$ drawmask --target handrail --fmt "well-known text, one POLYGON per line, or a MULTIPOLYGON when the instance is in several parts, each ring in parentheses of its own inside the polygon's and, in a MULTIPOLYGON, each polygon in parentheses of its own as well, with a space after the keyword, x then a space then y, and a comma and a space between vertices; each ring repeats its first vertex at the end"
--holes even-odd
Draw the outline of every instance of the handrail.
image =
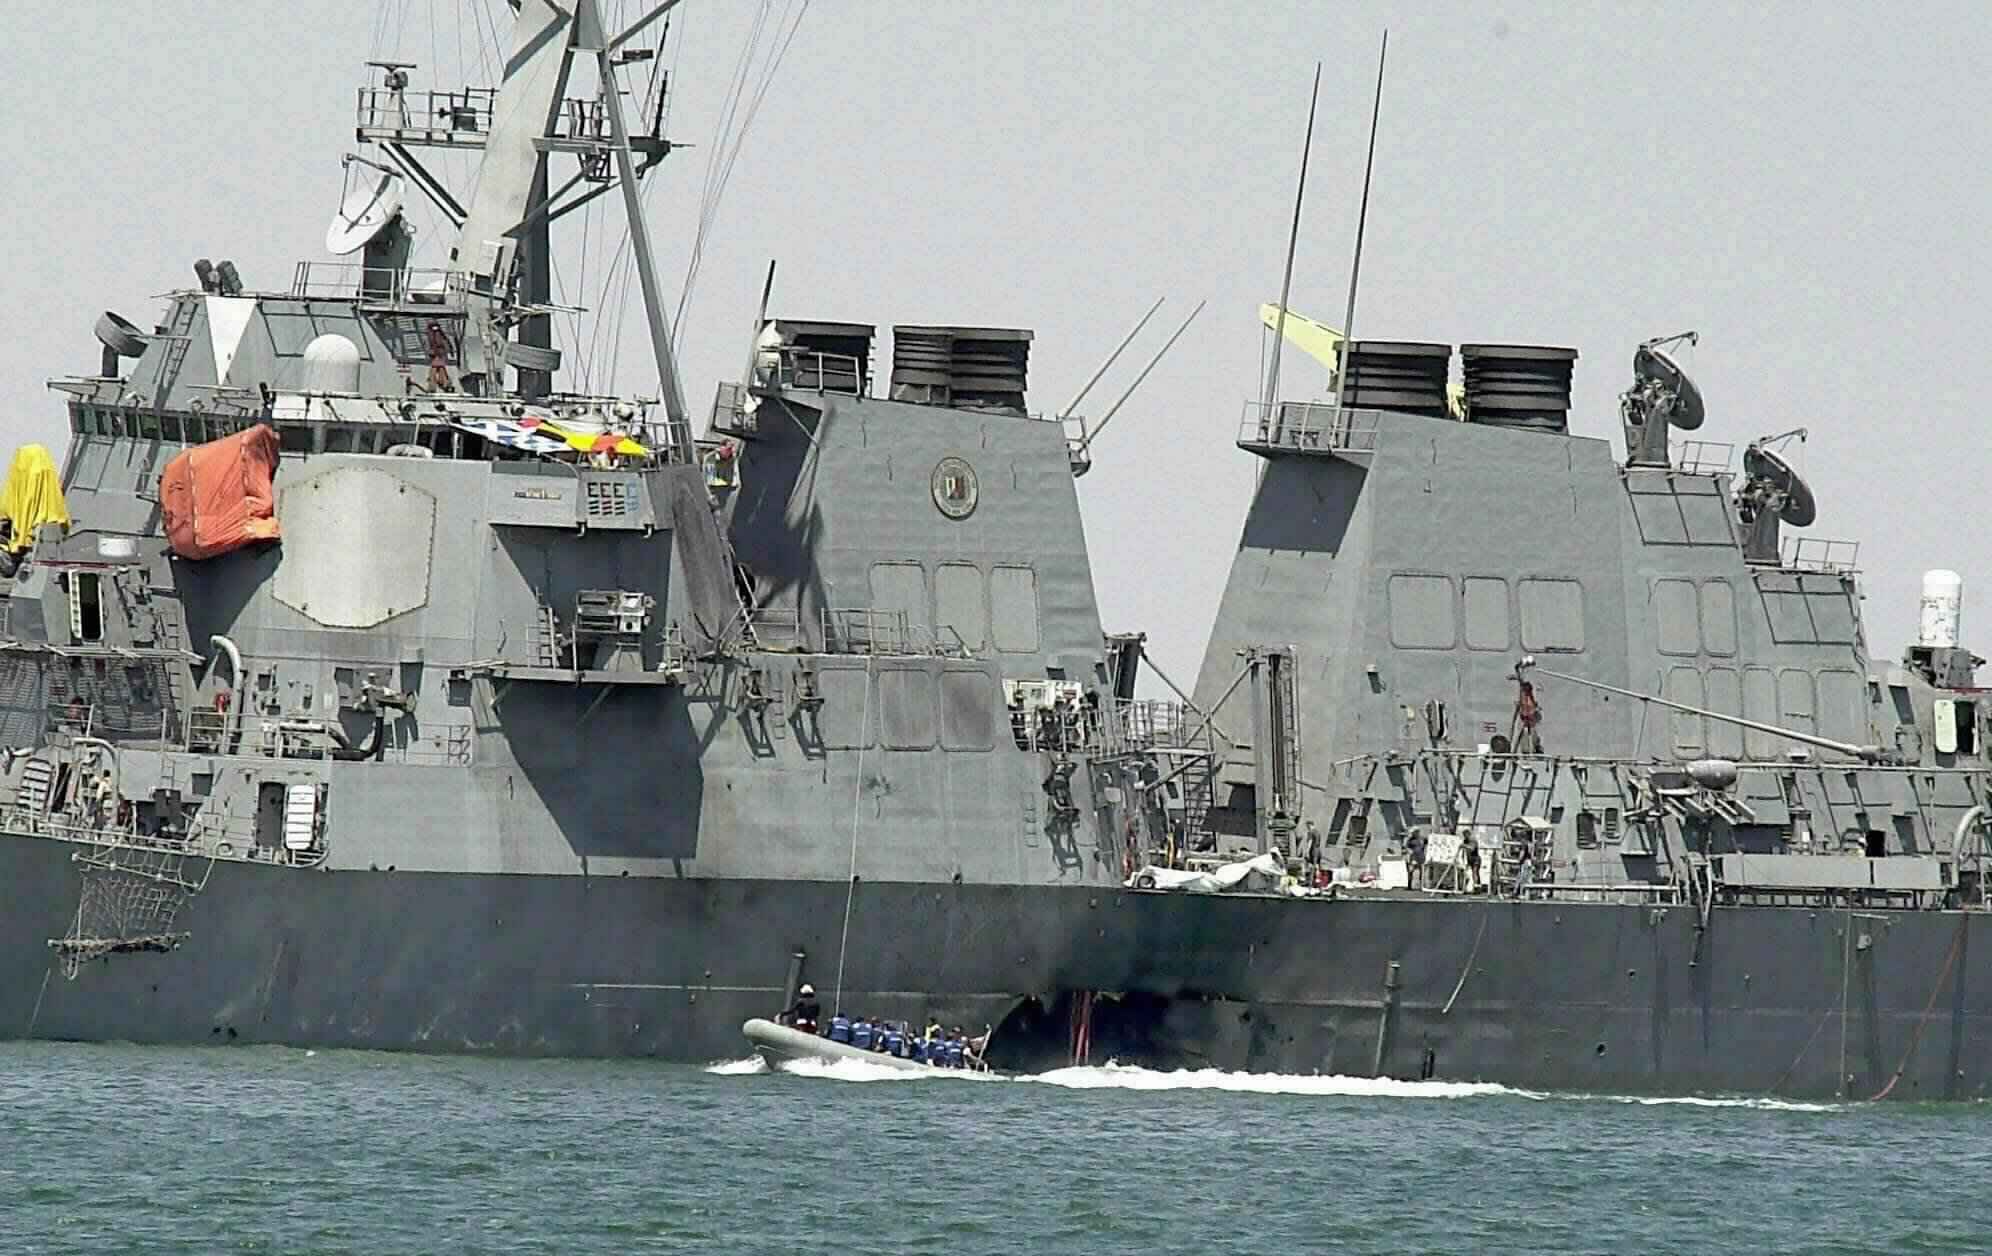
POLYGON ((1272 403, 1250 400, 1244 402, 1236 443, 1248 449, 1271 448, 1369 454, 1377 450, 1383 411, 1345 407, 1333 403, 1284 401, 1272 403))

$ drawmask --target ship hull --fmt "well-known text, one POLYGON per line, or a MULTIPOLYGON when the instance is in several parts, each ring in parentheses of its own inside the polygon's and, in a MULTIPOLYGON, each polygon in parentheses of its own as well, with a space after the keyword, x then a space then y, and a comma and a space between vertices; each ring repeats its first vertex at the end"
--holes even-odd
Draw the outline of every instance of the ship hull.
POLYGON ((0 1034, 17 1038, 164 1043, 261 1043, 434 1052, 710 1060, 739 1056, 741 1022, 777 1011, 796 972, 848 1009, 896 1019, 999 1025, 992 1062, 1040 1066, 1067 1046, 1066 1016, 1076 992, 1091 992, 1091 1056, 1248 1070, 1477 1079, 1528 1087, 1645 1092, 1747 1092, 1805 1096, 1964 1098, 1992 1093, 1992 963, 1979 956, 1987 923, 1971 913, 1718 908, 1703 931, 1690 908, 1386 898, 1315 901, 1036 887, 299 870, 221 861, 179 916, 187 941, 167 954, 111 954, 67 976, 48 942, 68 932, 80 885, 70 843, 0 836, 0 877, 10 901, 0 935, 0 1034))

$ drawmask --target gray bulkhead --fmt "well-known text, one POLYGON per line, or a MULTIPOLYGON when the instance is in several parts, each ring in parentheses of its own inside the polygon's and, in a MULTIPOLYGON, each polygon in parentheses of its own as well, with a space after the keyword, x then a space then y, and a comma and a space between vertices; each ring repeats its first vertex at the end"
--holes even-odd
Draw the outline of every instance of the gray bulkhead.
MULTIPOLYGON (((200 709, 237 683, 208 641, 225 635, 245 659, 243 732, 300 717, 339 721, 360 742, 369 723, 351 710, 356 691, 369 683, 410 695, 411 710, 387 719, 375 758, 257 758, 255 771, 216 771, 212 755, 167 773, 199 776, 209 814, 247 819, 263 786, 307 778, 328 785, 323 817, 326 866, 406 870, 825 878, 875 879, 1026 883, 1107 877, 1118 867, 1077 824, 1060 833, 1044 800, 1045 760, 1012 743, 1003 679, 1102 680, 1102 639, 1072 475, 1059 425, 1015 415, 812 393, 769 399, 769 420, 741 457, 741 487, 718 518, 697 466, 614 471, 535 461, 332 452, 364 428, 389 401, 338 400, 277 422, 285 447, 275 486, 283 541, 196 562, 167 557, 158 538, 157 477, 180 447, 257 420, 256 410, 192 404, 220 381, 285 372, 313 337, 332 330, 361 346, 362 381, 391 398, 419 361, 415 349, 398 356, 353 303, 179 295, 167 316, 179 339, 156 339, 132 370, 157 412, 80 405, 66 477, 80 554, 100 531, 144 535, 150 586, 182 613, 176 638, 196 659, 182 699, 200 709), (655 599, 642 657, 621 665, 644 675, 560 679, 546 640, 570 629, 575 596, 587 589, 633 590, 655 599), (975 505, 956 519, 937 507, 935 473, 944 458, 967 467, 975 505), (902 623, 904 641, 859 633, 849 612, 902 623), (734 555, 756 585, 751 634, 735 586, 734 555), (678 653, 677 683, 654 683, 668 648, 678 653), (820 702, 801 702, 805 672, 820 702)), ((1084 773, 1072 783, 1079 807, 1093 805, 1084 773)))
MULTIPOLYGON (((1631 821, 1653 802, 1627 766, 1682 764, 1712 756, 1744 762, 1734 793, 1745 806, 1728 829, 1739 850, 1858 849, 1895 854, 1948 849, 1952 828, 1975 801, 1970 778, 1886 770, 1776 735, 1536 676, 1540 755, 1510 758, 1500 751, 1526 745, 1516 672, 1518 659, 1636 692, 1861 746, 1890 746, 1913 765, 1919 756, 1916 678, 1872 668, 1862 634, 1854 573, 1824 563, 1747 564, 1724 475, 1618 464, 1604 440, 1378 412, 1373 449, 1270 453, 1248 517, 1194 694, 1232 741, 1211 821, 1220 834, 1249 835, 1254 775, 1250 685, 1235 685, 1244 649, 1294 646, 1306 815, 1343 862, 1368 862, 1393 851, 1412 827, 1500 826, 1528 814, 1552 822, 1559 880, 1610 885, 1668 877, 1666 841, 1631 821)), ((1973 760, 1952 755, 1938 766, 1970 767, 1973 760)))
MULTIPOLYGON (((848 877, 876 879, 1030 883, 1118 876, 1093 835, 1057 831, 1041 788, 1047 764, 1014 744, 1001 681, 1055 678, 1096 685, 1103 680, 1102 634, 1066 443, 1057 424, 1014 415, 793 390, 764 400, 755 433, 743 440, 739 485, 726 505, 727 533, 752 595, 759 651, 751 658, 780 700, 750 724, 767 732, 713 741, 705 759, 707 773, 727 775, 724 792, 708 791, 715 831, 760 855, 752 865, 763 875, 848 877), (942 463, 969 476, 973 507, 954 518, 937 504, 942 463), (812 670, 823 702, 813 714, 796 710, 798 671, 812 670)), ((1083 773, 1073 783, 1082 810, 1091 804, 1083 773)))

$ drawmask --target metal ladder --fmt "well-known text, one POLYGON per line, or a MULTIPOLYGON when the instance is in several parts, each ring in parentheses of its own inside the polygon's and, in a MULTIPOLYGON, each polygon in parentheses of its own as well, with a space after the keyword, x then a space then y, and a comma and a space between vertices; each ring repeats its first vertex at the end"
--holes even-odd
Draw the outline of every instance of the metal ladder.
POLYGON ((536 665, 543 668, 556 668, 560 666, 558 630, 553 609, 549 604, 541 603, 536 608, 534 631, 534 641, 536 665))
POLYGON ((168 349, 161 362, 156 379, 152 403, 155 413, 163 408, 165 399, 180 373, 191 342, 190 331, 200 302, 183 298, 177 302, 167 331, 168 349))
POLYGON ((23 777, 17 793, 17 805, 33 816, 40 817, 46 813, 54 780, 55 766, 49 759, 31 758, 23 769, 23 777))
MULTIPOLYGON (((166 702, 173 725, 173 734, 168 740, 177 740, 185 732, 191 701, 189 691, 192 663, 181 659, 165 659, 162 669, 165 675, 166 702)), ((162 599, 154 589, 152 599, 159 637, 159 644, 165 648, 191 652, 185 628, 183 609, 177 595, 162 599)))

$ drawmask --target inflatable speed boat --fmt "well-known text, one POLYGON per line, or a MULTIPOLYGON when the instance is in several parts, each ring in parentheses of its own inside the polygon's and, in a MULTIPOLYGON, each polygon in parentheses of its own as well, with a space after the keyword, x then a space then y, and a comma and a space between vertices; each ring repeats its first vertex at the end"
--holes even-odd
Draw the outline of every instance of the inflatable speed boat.
POLYGON ((959 1074, 978 1070, 943 1067, 857 1047, 755 1017, 743 1023, 743 1032, 755 1051, 772 1067, 777 1068, 789 1061, 812 1058, 826 1061, 855 1060, 912 1072, 931 1072, 959 1074))

